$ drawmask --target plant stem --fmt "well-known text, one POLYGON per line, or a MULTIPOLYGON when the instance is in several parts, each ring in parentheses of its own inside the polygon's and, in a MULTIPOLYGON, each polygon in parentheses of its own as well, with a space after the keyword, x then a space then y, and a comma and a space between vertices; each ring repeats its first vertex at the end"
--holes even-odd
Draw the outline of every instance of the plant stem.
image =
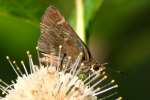
POLYGON ((85 28, 84 21, 84 9, 83 0, 75 0, 76 4, 76 31, 79 36, 82 40, 82 41, 86 42, 85 28))

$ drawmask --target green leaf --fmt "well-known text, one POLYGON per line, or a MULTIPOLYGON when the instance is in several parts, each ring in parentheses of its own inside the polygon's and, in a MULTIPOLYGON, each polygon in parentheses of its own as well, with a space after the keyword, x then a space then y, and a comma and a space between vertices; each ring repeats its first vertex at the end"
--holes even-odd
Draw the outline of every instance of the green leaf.
POLYGON ((89 23, 94 17, 97 13, 97 12, 100 8, 103 2, 103 0, 86 0, 84 1, 85 7, 84 5, 85 13, 85 17, 84 15, 85 19, 85 25, 87 29, 89 23))

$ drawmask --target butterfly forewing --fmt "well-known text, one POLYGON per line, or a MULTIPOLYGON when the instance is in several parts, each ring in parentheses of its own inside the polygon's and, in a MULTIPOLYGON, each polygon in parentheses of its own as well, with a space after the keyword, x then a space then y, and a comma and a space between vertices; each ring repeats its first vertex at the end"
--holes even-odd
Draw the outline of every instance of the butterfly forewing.
POLYGON ((71 27, 65 20, 65 19, 62 15, 54 6, 49 6, 51 7, 48 7, 44 14, 42 18, 41 25, 41 34, 40 38, 38 42, 38 47, 40 52, 44 53, 50 56, 53 56, 58 57, 59 51, 59 46, 62 45, 61 56, 62 57, 66 56, 70 56, 72 57, 72 61, 76 61, 75 60, 81 51, 82 53, 83 51, 83 58, 86 62, 87 61, 91 59, 91 55, 90 55, 89 51, 82 41, 71 27))

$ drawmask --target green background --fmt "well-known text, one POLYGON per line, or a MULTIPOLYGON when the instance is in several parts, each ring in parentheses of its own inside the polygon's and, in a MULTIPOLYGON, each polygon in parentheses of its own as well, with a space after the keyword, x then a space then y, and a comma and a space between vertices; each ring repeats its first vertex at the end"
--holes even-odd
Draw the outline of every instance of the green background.
MULTIPOLYGON (((124 100, 150 100, 150 0, 95 0, 84 0, 85 16, 85 21, 87 37, 87 43, 94 57, 101 63, 108 62, 107 67, 111 74, 117 81, 119 85, 119 95, 123 96, 124 100)), ((75 18, 74 14, 75 10, 75 5, 74 0, 0 0, 0 76, 3 80, 9 82, 16 77, 10 66, 5 58, 8 54, 12 60, 17 60, 18 66, 22 58, 26 63, 27 59, 26 52, 28 49, 33 55, 35 62, 36 60, 36 52, 35 48, 37 43, 38 38, 40 34, 39 25, 40 19, 44 11, 48 6, 49 4, 54 5, 62 12, 65 17, 70 23, 73 27, 75 24, 75 18)))

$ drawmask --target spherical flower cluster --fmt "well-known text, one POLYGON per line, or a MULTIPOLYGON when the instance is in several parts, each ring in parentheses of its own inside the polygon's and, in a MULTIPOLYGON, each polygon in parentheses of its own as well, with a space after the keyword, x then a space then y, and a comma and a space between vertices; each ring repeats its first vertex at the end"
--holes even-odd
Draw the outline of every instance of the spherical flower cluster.
MULTIPOLYGON (((82 53, 78 56, 75 62, 76 63, 69 66, 74 66, 68 71, 67 67, 62 70, 58 70, 58 66, 53 64, 52 63, 47 65, 41 64, 37 65, 33 64, 32 58, 29 52, 27 52, 28 54, 30 67, 30 71, 27 71, 27 67, 25 65, 23 61, 21 61, 24 71, 21 71, 19 67, 17 65, 15 61, 12 62, 9 58, 10 57, 6 57, 14 71, 17 75, 17 78, 14 82, 13 80, 11 85, 9 85, 0 79, 0 88, 2 91, 3 97, 0 98, 0 100, 96 100, 98 99, 103 100, 111 97, 117 93, 115 92, 108 95, 102 95, 105 94, 113 89, 118 87, 118 85, 114 84, 114 80, 112 80, 102 86, 100 84, 107 80, 107 76, 105 75, 104 68, 96 72, 91 73, 90 75, 83 80, 82 81, 79 77, 80 67, 85 65, 83 63, 79 63, 82 53)), ((121 98, 120 96, 117 100, 118 100, 122 99, 121 98)))

